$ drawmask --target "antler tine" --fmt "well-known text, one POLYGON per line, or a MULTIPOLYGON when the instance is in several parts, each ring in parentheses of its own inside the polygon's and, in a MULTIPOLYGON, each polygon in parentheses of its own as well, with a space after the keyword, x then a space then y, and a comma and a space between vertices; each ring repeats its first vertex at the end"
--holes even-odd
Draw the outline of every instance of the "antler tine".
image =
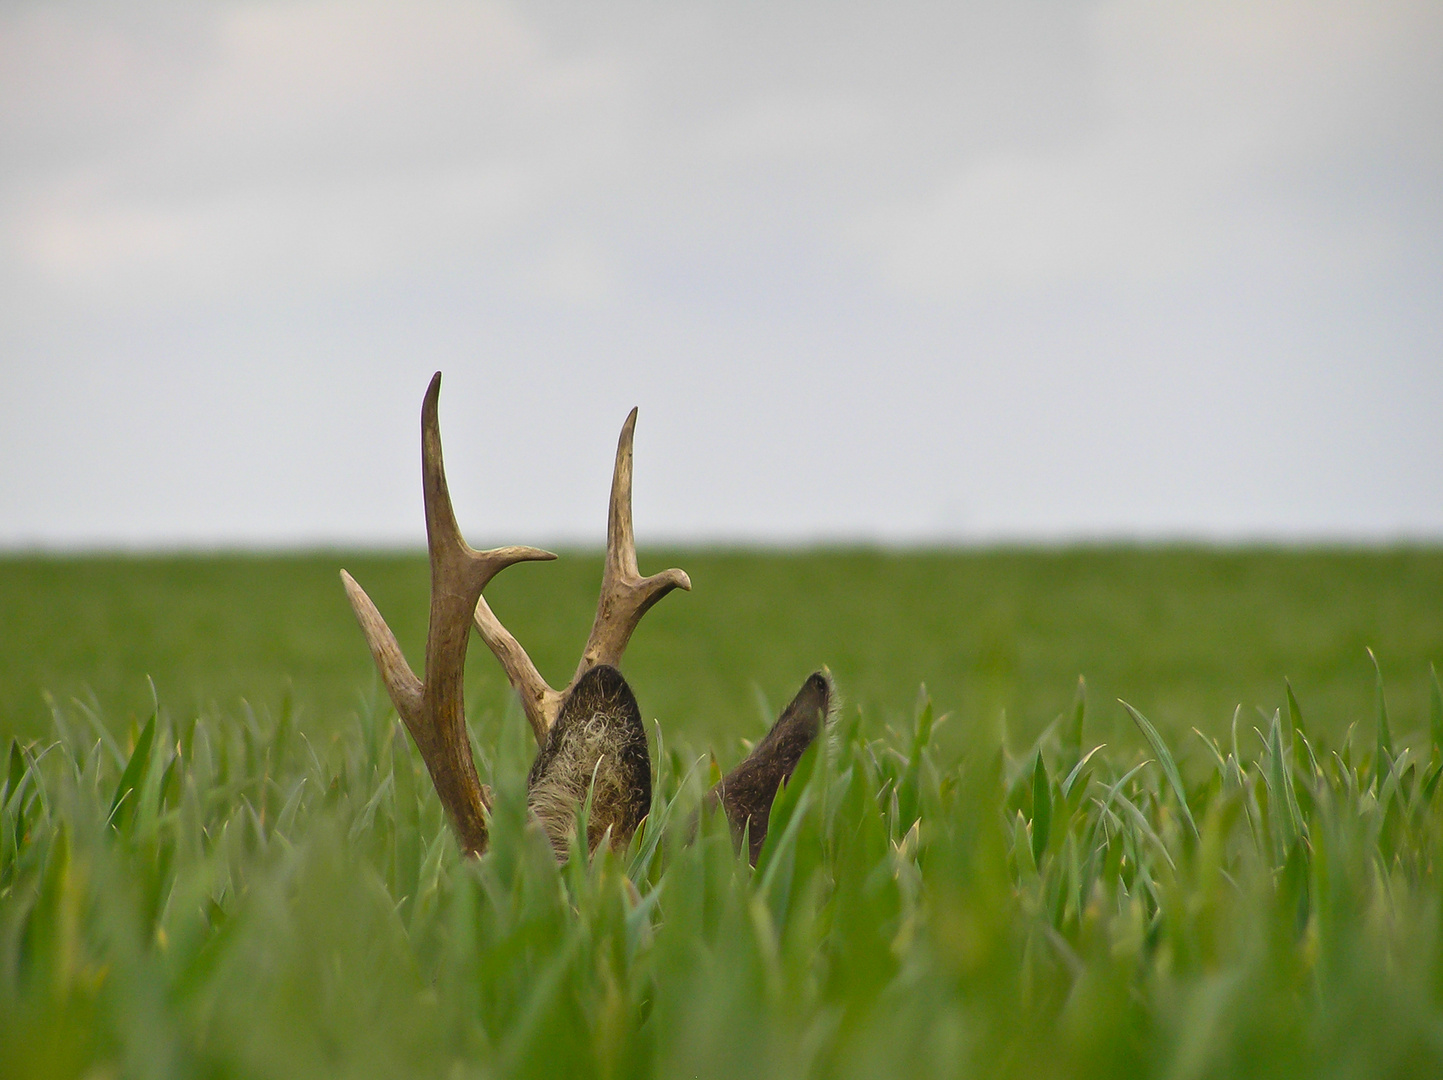
POLYGON ((519 561, 554 559, 553 553, 518 545, 477 552, 466 545, 457 526, 446 482, 439 434, 438 403, 441 375, 437 371, 428 388, 422 407, 422 450, 423 484, 431 573, 431 596, 424 683, 409 669, 394 636, 367 595, 344 570, 342 576, 349 598, 391 699, 420 752, 465 853, 478 855, 487 844, 486 805, 471 753, 464 713, 464 667, 470 622, 484 586, 503 568, 519 561))
POLYGON ((480 635, 500 663, 510 683, 518 694, 524 711, 539 747, 545 745, 548 731, 559 712, 564 695, 556 691, 546 682, 515 637, 507 631, 492 611, 484 597, 478 601, 474 615, 474 622, 480 635))
POLYGON ((566 697, 586 672, 599 664, 617 665, 641 617, 672 588, 691 589, 689 577, 680 569, 670 569, 648 578, 640 578, 636 555, 631 509, 633 440, 637 409, 633 409, 625 422, 618 443, 608 518, 608 547, 596 617, 576 672, 566 689, 558 693, 547 684, 516 639, 501 624, 483 597, 476 605, 474 619, 478 632, 501 664, 519 697, 539 746, 545 746, 548 733, 566 697))
POLYGON ((674 567, 647 578, 640 578, 636 554, 632 510, 633 440, 638 410, 633 408, 622 428, 616 453, 608 519, 608 549, 596 616, 573 681, 598 664, 618 665, 633 632, 646 612, 673 589, 691 590, 688 574, 674 567))
POLYGON ((380 677, 400 716, 409 724, 407 717, 415 715, 420 708, 423 694, 423 683, 415 675, 406 661, 392 632, 366 593, 344 568, 340 573, 343 585, 371 652, 380 677))

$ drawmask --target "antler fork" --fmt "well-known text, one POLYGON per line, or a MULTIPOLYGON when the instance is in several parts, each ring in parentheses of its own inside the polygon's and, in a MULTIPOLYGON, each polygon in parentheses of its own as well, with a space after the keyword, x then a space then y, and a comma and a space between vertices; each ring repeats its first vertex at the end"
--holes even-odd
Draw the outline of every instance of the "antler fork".
POLYGON ((555 559, 554 553, 520 545, 477 552, 466 544, 456 522, 444 472, 438 417, 438 402, 441 374, 437 371, 428 387, 422 409, 422 455, 424 500, 431 573, 431 599, 423 683, 408 665, 393 634, 367 595, 346 571, 341 571, 342 580, 388 694, 416 744, 465 853, 480 854, 487 845, 487 801, 480 786, 468 738, 464 710, 464 670, 471 618, 486 584, 504 568, 517 562, 555 559))
POLYGON ((519 698, 539 746, 543 747, 564 701, 585 673, 601 664, 617 667, 633 633, 645 613, 672 589, 691 590, 690 578, 683 570, 672 568, 646 578, 640 576, 636 554, 632 510, 633 443, 637 409, 633 408, 622 428, 616 453, 608 518, 608 546, 597 610, 591 631, 572 681, 560 692, 549 687, 516 639, 498 620, 483 597, 475 606, 474 620, 479 633, 500 662, 519 698))

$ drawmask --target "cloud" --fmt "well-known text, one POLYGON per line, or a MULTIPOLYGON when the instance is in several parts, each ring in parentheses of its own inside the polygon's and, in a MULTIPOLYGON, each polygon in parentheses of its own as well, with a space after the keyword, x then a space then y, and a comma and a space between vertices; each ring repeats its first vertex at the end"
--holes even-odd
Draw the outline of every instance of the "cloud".
POLYGON ((524 170, 504 163, 484 163, 476 167, 391 176, 362 176, 320 189, 305 185, 250 186, 239 190, 198 193, 187 199, 118 199, 104 195, 76 198, 63 192, 49 205, 34 206, 13 228, 20 255, 40 279, 73 296, 128 308, 227 295, 265 283, 264 292, 307 286, 329 289, 396 270, 397 266, 479 244, 515 225, 529 209, 529 187, 524 170))
POLYGON ((776 94, 748 102, 709 125, 700 136, 697 149, 701 156, 727 161, 754 162, 759 159, 773 161, 841 153, 854 154, 857 146, 872 138, 886 118, 883 110, 873 103, 859 97, 836 93, 829 95, 776 94))
POLYGON ((40 57, 4 87, 0 108, 30 119, 29 154, 22 142, 0 192, 0 234, 16 277, 61 297, 110 305, 163 304, 306 286, 323 289, 379 277, 420 262, 478 250, 522 228, 556 193, 559 160, 588 153, 583 131, 617 86, 605 62, 555 56, 505 5, 433 2, 414 5, 328 3, 215 5, 179 53, 151 67, 154 27, 110 23, 84 8, 34 11, 5 27, 6 53, 40 57), (74 92, 76 64, 88 65, 89 94, 74 92), (41 146, 39 129, 65 152, 41 146))
POLYGON ((447 370, 448 452, 456 463, 524 459, 525 472, 457 469, 458 506, 470 482, 496 539, 593 538, 617 421, 640 403, 653 481, 637 490, 649 533, 689 539, 1119 534, 1438 530, 1442 330, 1436 296, 1443 268, 1443 9, 1433 2, 1051 3, 688 5, 216 0, 202 5, 18 0, 0 9, 0 355, 8 391, 0 405, 0 541, 415 538, 414 397, 436 367, 447 370))
MULTIPOLYGON (((1439 41, 1443 26, 1439 11, 1415 4, 1185 4, 1160 7, 1125 1, 1094 8, 1088 37, 1087 122, 1045 146, 972 148, 929 191, 859 218, 852 235, 877 255, 882 275, 896 289, 931 297, 963 294, 984 284, 1019 287, 1067 281, 1152 281, 1283 251, 1292 271, 1321 261, 1357 262, 1358 224, 1376 233, 1378 220, 1357 221, 1357 205, 1334 206, 1334 217, 1297 221, 1297 209, 1322 172, 1356 168, 1355 150, 1381 118, 1397 125, 1399 110, 1411 114, 1402 129, 1415 131, 1417 95, 1395 93, 1417 77, 1439 84, 1425 68, 1395 69, 1420 39, 1439 41)), ((1417 227, 1401 217, 1391 224, 1400 235, 1417 227)))

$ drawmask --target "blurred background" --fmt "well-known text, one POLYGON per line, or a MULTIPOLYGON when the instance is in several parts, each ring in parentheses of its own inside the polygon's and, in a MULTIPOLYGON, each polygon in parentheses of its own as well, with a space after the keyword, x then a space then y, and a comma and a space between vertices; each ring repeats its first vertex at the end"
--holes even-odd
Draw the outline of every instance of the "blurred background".
MULTIPOLYGON (((613 448, 623 417, 640 405, 635 502, 643 569, 682 564, 698 587, 654 611, 627 658, 646 711, 733 749, 819 665, 831 664, 850 703, 906 723, 920 682, 972 724, 1008 719, 1020 741, 1066 707, 1085 673, 1104 738, 1127 738, 1124 695, 1173 732, 1225 729, 1237 702, 1275 707, 1290 676, 1307 712, 1338 733, 1373 714, 1373 645, 1409 727, 1425 727, 1430 661, 1443 660, 1443 13, 1437 2, 758 4, 236 2, 178 4, 9 1, 0 10, 0 573, 0 730, 46 731, 45 691, 123 726, 149 714, 148 674, 175 710, 305 707, 321 726, 383 704, 335 575, 346 564, 371 591, 418 667, 426 615, 417 415, 430 373, 443 369, 442 423, 455 508, 468 540, 563 547, 561 564, 509 571, 487 594, 554 683, 566 682, 592 613, 613 448)), ((508 694, 488 656, 467 669, 477 708, 505 709, 508 694)))
POLYGON ((1443 534, 1443 8, 1433 2, 767 4, 339 3, 11 3, 0 11, 0 545, 28 549, 420 544, 417 414, 430 372, 445 370, 442 421, 459 519, 473 542, 600 543, 613 440, 627 409, 639 404, 637 518, 642 543, 899 543, 1105 539, 1434 541, 1443 534))

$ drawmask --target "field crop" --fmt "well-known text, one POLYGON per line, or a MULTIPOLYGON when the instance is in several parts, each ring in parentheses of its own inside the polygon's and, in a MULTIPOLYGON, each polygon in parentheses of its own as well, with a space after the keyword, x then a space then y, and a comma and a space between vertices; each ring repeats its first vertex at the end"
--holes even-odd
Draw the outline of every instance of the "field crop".
MULTIPOLYGON (((1370 646, 1380 659, 1404 719, 1425 715, 1429 662, 1443 661, 1443 550, 1375 551, 1206 550, 1179 547, 892 553, 876 551, 754 552, 643 551, 644 571, 679 564, 692 576, 694 591, 670 596, 650 613, 627 653, 625 668, 646 717, 660 719, 667 732, 734 754, 738 737, 755 737, 811 670, 830 665, 848 702, 878 718, 906 724, 919 685, 925 683, 939 709, 958 718, 943 734, 996 723, 1004 710, 1013 739, 1027 743, 1068 704, 1078 675, 1086 676, 1097 706, 1091 721, 1100 741, 1134 740, 1133 726, 1115 700, 1126 697, 1167 731, 1225 734, 1235 705, 1274 707, 1288 677, 1317 724, 1335 737, 1372 714, 1370 646)), ((230 716, 242 707, 275 711, 289 697, 300 727, 314 735, 354 725, 357 709, 377 692, 373 670, 336 575, 344 565, 364 584, 415 665, 420 663, 427 611, 428 571, 424 555, 319 554, 307 556, 0 558, 0 736, 42 737, 51 727, 44 692, 63 704, 78 698, 121 729, 144 721, 152 705, 147 675, 172 713, 230 716)), ((513 566, 488 586, 487 597, 554 686, 569 679, 595 609, 601 559, 594 553, 564 553, 555 564, 513 566)), ((508 692, 496 664, 477 641, 467 671, 470 713, 503 707, 508 692)))
MULTIPOLYGON (((472 727, 478 766, 495 793, 491 850, 479 862, 460 859, 415 751, 368 677, 358 631, 339 618, 355 667, 327 667, 325 616, 312 617, 306 665, 352 681, 345 699, 305 681, 306 666, 274 642, 263 604, 278 596, 303 611, 308 560, 292 560, 286 586, 237 559, 255 602, 213 614, 216 626, 252 625, 256 648, 198 705, 175 679, 214 644, 194 629, 208 605, 194 597, 233 566, 178 560, 192 577, 169 625, 164 597, 150 601, 173 640, 115 642, 123 619, 90 640, 163 658, 159 699, 137 710, 97 677, 93 697, 57 697, 49 717, 19 716, 0 762, 0 1076, 1158 1076, 1443 1076, 1443 698, 1427 662, 1439 652, 1439 554, 1104 552, 895 557, 861 553, 803 556, 678 558, 722 590, 722 654, 688 698, 663 666, 697 646, 679 597, 654 611, 627 662, 649 716, 656 773, 654 812, 627 852, 556 863, 523 808, 531 739, 518 709, 478 673, 472 727), (735 858, 723 824, 697 809, 702 791, 761 728, 752 685, 712 695, 704 688, 769 649, 755 683, 779 701, 825 648, 850 701, 779 797, 759 867, 735 858), (941 656, 962 664, 929 681, 952 715, 915 696, 916 668, 941 656), (905 692, 862 661, 870 644, 887 659, 912 651, 905 692), (822 598, 804 615, 776 610, 792 588, 822 598), (984 628, 951 641, 965 599, 984 628), (248 669, 273 677, 244 705, 248 669), (1198 649, 1190 666, 1172 657, 1190 635, 1198 649)), ((131 588, 89 562, 6 564, 5 629, 45 624, 18 581, 79 566, 113 596, 131 588)), ((552 670, 564 666, 535 614, 503 615, 552 670)), ((372 593, 387 613, 425 606, 420 592, 372 593)), ((83 667, 46 652, 36 631, 27 655, 58 673, 83 667)), ((564 606, 556 639, 583 635, 587 613, 564 606)), ((124 574, 173 575, 175 563, 120 563, 124 574)), ((420 632, 396 619, 408 649, 420 632)), ((395 559, 398 583, 416 563, 395 559)))

